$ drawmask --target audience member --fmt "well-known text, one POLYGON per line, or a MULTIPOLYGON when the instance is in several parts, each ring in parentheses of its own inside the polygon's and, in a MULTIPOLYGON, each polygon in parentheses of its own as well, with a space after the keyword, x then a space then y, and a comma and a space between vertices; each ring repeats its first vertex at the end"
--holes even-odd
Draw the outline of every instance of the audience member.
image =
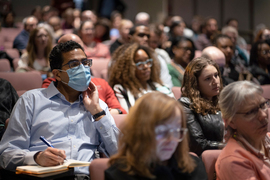
POLYGON ((169 40, 172 41, 172 39, 177 38, 175 37, 183 36, 184 34, 185 24, 183 20, 178 20, 180 21, 172 21, 172 23, 170 27, 169 36, 170 34, 169 40))
POLYGON ((142 24, 146 26, 150 23, 150 15, 148 13, 144 12, 139 12, 135 17, 135 24, 137 24, 135 25, 142 24))
POLYGON ((41 6, 37 6, 31 11, 31 15, 36 17, 39 23, 40 22, 42 21, 42 11, 41 6))
MULTIPOLYGON (((50 63, 52 71, 57 82, 51 83, 48 88, 34 89, 23 94, 18 101, 10 117, 9 125, 0 143, 0 167, 5 169, 14 170, 20 165, 30 165, 55 166, 63 163, 65 158, 86 161, 92 161, 95 157, 95 152, 97 149, 108 156, 117 152, 117 140, 119 132, 110 113, 106 104, 98 98, 97 88, 91 81, 90 67, 92 63, 87 58, 81 46, 72 40, 67 42, 56 45, 51 52, 50 57, 50 63), (38 138, 46 135, 46 139, 52 143, 54 148, 48 147, 38 138), (80 81, 74 80, 79 77, 80 81)), ((74 169, 76 173, 85 174, 89 174, 88 167, 79 167, 74 169)))
POLYGON ((74 0, 51 0, 51 4, 50 5, 58 10, 60 15, 65 12, 66 9, 71 8, 75 8, 75 5, 74 0))
POLYGON ((96 24, 95 25, 95 41, 98 42, 103 42, 104 44, 104 41, 110 41, 110 34, 111 22, 106 18, 99 18, 96 24))
POLYGON ((161 180, 175 179, 196 180, 207 180, 207 175, 201 159, 193 155, 189 154, 188 139, 186 136, 186 120, 182 106, 173 99, 159 92, 153 92, 145 95, 138 100, 132 108, 123 126, 122 131, 123 135, 119 139, 119 152, 109 160, 110 168, 105 171, 105 180, 139 180, 143 179, 148 180, 152 179, 161 180))
POLYGON ((64 21, 63 22, 62 27, 63 31, 65 29, 73 29, 74 27, 74 22, 73 9, 71 8, 67 8, 69 9, 66 9, 62 16, 63 16, 64 21))
MULTIPOLYGON (((148 26, 142 25, 136 25, 130 29, 129 38, 130 38, 130 42, 133 43, 135 42, 138 43, 143 46, 147 46, 148 48, 149 44, 150 32, 148 26)), ((162 82, 170 88, 173 86, 171 81, 171 77, 168 70, 166 62, 162 57, 157 54, 155 54, 155 55, 159 61, 160 71, 160 78, 162 82)))
POLYGON ((84 49, 86 54, 88 58, 105 58, 110 59, 111 56, 110 55, 109 48, 105 45, 101 43, 97 42, 94 41, 95 33, 95 29, 94 25, 92 21, 83 21, 81 25, 79 31, 79 35, 82 40, 84 44, 84 49))
POLYGON ((112 43, 110 47, 110 50, 111 56, 115 50, 123 44, 128 43, 129 41, 129 34, 130 30, 133 26, 133 25, 132 21, 131 21, 127 19, 122 19, 119 27, 119 31, 120 37, 113 42, 115 43, 112 43))
POLYGON ((213 60, 219 67, 221 74, 223 86, 225 86, 231 83, 235 81, 226 76, 225 77, 222 75, 224 70, 224 67, 226 63, 226 59, 224 53, 216 47, 212 46, 208 46, 210 47, 205 48, 202 52, 201 58, 202 57, 213 60))
POLYGON ((116 95, 122 107, 128 112, 129 108, 133 106, 136 100, 144 94, 154 91, 160 91, 173 97, 173 95, 169 88, 163 85, 159 77, 160 71, 159 65, 153 51, 148 47, 134 43, 132 44, 125 44, 119 47, 115 52, 112 59, 115 60, 111 68, 109 75, 109 82, 110 86, 114 89, 116 95))
POLYGON ((55 16, 52 17, 48 20, 48 24, 52 27, 54 31, 55 39, 59 39, 64 33, 61 27, 61 19, 59 17, 55 16))
MULTIPOLYGON (((113 90, 109 85, 104 79, 92 77, 91 80, 96 86, 99 94, 99 98, 105 102, 108 105, 110 113, 113 114, 126 114, 126 111, 122 108, 115 95, 113 90)), ((81 40, 77 35, 73 34, 65 34, 67 35, 63 35, 59 40, 59 43, 63 43, 72 40, 83 46, 83 42, 81 40)), ((56 81, 56 79, 54 78, 48 78, 44 80, 42 86, 43 88, 47 88, 50 84, 52 81, 56 81)))
POLYGON ((163 31, 160 29, 159 24, 151 24, 150 23, 149 28, 150 35, 148 43, 150 48, 154 49, 159 58, 163 59, 166 63, 167 64, 171 63, 171 59, 168 53, 163 49, 159 48, 160 47, 162 43, 162 39, 163 31))
POLYGON ((76 31, 77 30, 78 30, 80 26, 81 22, 81 11, 79 9, 75 9, 73 10, 73 14, 74 20, 73 25, 76 31))
POLYGON ((43 7, 41 12, 42 16, 42 22, 47 23, 51 16, 52 17, 53 16, 52 11, 52 7, 48 5, 47 5, 43 7))
POLYGON ((212 45, 211 40, 212 36, 216 34, 218 30, 218 26, 217 21, 215 18, 210 17, 205 20, 205 21, 202 28, 203 28, 202 34, 200 34, 195 42, 195 45, 197 49, 202 51, 205 48, 212 45))
POLYGON ((37 18, 33 16, 29 16, 29 17, 24 18, 23 22, 24 26, 24 29, 18 34, 14 40, 13 44, 13 48, 18 49, 20 53, 20 54, 24 53, 27 45, 30 33, 36 28, 38 22, 37 18))
POLYGON ((194 43, 190 39, 183 37, 180 36, 174 39, 173 39, 170 52, 171 52, 172 56, 172 61, 169 65, 168 63, 168 69, 172 79, 173 86, 181 87, 181 86, 183 82, 183 78, 186 66, 187 66, 190 61, 194 58, 195 54, 195 48, 194 43))
POLYGON ((181 88, 182 96, 179 100, 183 105, 186 113, 187 119, 187 126, 189 131, 190 139, 190 151, 196 153, 199 157, 204 150, 223 148, 222 147, 224 146, 223 142, 224 128, 223 122, 218 104, 219 94, 222 89, 221 75, 217 64, 212 60, 200 57, 193 60, 187 65, 186 70, 184 76, 183 84, 181 88))
POLYGON ((269 41, 259 41, 255 43, 254 43, 251 50, 250 55, 250 69, 249 69, 253 76, 258 80, 260 85, 270 84, 270 50, 269 41))
POLYGON ((16 91, 11 84, 7 80, 0 78, 0 117, 0 142, 5 130, 6 122, 7 120, 10 116, 13 108, 19 97, 16 91))
POLYGON ((196 41, 199 35, 200 33, 201 35, 202 30, 203 18, 200 16, 194 16, 191 23, 191 29, 193 32, 193 40, 196 41))
POLYGON ((226 25, 229 26, 233 27, 237 30, 238 36, 236 40, 236 44, 242 49, 247 50, 247 44, 245 39, 239 35, 238 30, 239 24, 238 20, 234 18, 231 18, 227 20, 226 25))
POLYGON ((267 134, 267 130, 269 119, 268 114, 269 104, 269 100, 266 100, 263 96, 263 91, 261 87, 248 81, 238 81, 230 84, 223 89, 220 95, 219 104, 228 134, 227 144, 219 156, 215 166, 217 178, 219 180, 257 179, 270 179, 270 164, 269 160, 270 156, 270 139, 267 134))
POLYGON ((230 79, 234 81, 243 80, 249 80, 256 81, 253 77, 252 75, 244 65, 244 64, 237 62, 232 62, 233 52, 233 44, 229 36, 220 34, 216 36, 214 40, 214 45, 221 50, 224 54, 226 58, 226 63, 222 74, 224 77, 228 77, 230 79))
POLYGON ((266 27, 264 28, 263 28, 260 30, 258 32, 255 37, 254 42, 258 42, 258 41, 270 39, 270 29, 266 27))
POLYGON ((111 14, 111 18, 110 18, 112 26, 112 27, 110 31, 110 38, 113 42, 114 41, 120 37, 119 28, 120 30, 120 25, 122 20, 122 16, 121 13, 120 13, 117 11, 113 11, 111 14))
POLYGON ((52 49, 52 38, 46 28, 40 27, 38 27, 31 32, 29 40, 27 47, 27 52, 22 55, 21 58, 18 63, 18 68, 15 70, 18 72, 22 72, 35 70, 39 71, 43 74, 50 76, 52 75, 50 72, 49 60, 49 56, 50 52, 52 49))
POLYGON ((92 11, 90 10, 86 10, 82 12, 81 15, 81 20, 82 22, 87 21, 92 21, 94 25, 97 21, 97 17, 95 13, 92 11))
POLYGON ((238 34, 237 30, 234 27, 230 26, 226 26, 221 29, 222 34, 226 35, 230 37, 233 44, 233 55, 231 60, 234 64, 237 63, 241 63, 247 66, 248 65, 249 57, 248 53, 245 49, 241 49, 237 44, 238 34))
POLYGON ((16 16, 14 12, 12 11, 10 11, 10 12, 4 15, 3 17, 3 21, 1 25, 1 27, 8 28, 17 28, 15 25, 15 18, 16 16))

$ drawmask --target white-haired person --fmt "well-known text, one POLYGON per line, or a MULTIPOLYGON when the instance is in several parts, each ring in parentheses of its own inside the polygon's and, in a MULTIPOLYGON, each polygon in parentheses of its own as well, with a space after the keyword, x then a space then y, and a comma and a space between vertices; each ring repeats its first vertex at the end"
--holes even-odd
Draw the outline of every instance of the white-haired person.
POLYGON ((218 180, 259 180, 270 180, 270 139, 267 134, 268 120, 269 122, 268 115, 269 101, 262 96, 263 92, 261 87, 249 81, 238 81, 230 84, 223 89, 220 95, 219 104, 227 131, 227 144, 219 156, 215 166, 218 180))

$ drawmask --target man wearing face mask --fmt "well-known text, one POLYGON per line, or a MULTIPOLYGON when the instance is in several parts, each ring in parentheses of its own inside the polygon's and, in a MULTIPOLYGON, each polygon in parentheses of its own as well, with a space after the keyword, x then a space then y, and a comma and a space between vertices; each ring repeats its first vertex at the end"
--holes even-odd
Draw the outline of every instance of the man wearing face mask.
MULTIPOLYGON (((106 104, 98 98, 98 93, 97 88, 91 81, 91 76, 90 69, 92 61, 87 58, 82 47, 77 43, 73 41, 67 41, 67 42, 56 45, 51 52, 50 57, 50 63, 52 71, 57 81, 51 83, 48 88, 36 89, 29 91, 22 95, 15 106, 10 118, 9 124, 0 144, 0 167, 9 170, 15 170, 18 165, 27 165, 55 166, 63 163, 65 159, 74 159, 84 161, 92 161, 95 157, 95 151, 98 150, 108 156, 114 154, 117 150, 117 137, 119 132, 110 113, 106 104), (44 136, 55 148, 48 147, 40 140, 40 136, 44 136)), ((89 174, 88 167, 79 167, 74 169, 76 174, 89 174)))

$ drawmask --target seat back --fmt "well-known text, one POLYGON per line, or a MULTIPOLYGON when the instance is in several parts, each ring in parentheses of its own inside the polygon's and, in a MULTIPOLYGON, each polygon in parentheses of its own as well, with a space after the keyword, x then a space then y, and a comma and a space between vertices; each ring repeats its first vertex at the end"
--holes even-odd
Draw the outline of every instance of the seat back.
POLYGON ((208 180, 213 180, 215 177, 215 164, 219 155, 220 154, 222 150, 207 150, 203 152, 201 156, 202 158, 202 160, 205 166, 206 171, 208 176, 208 180))
POLYGON ((174 95, 175 99, 177 99, 178 100, 181 96, 181 87, 172 87, 172 91, 174 95))
POLYGON ((10 72, 11 71, 10 62, 6 59, 0 59, 0 72, 10 72))
POLYGON ((21 59, 19 58, 15 58, 15 60, 14 58, 12 62, 13 64, 14 71, 17 69, 19 60, 21 59))
POLYGON ((111 59, 101 59, 93 58, 91 70, 93 74, 93 76, 98 78, 102 78, 102 74, 101 76, 102 69, 103 70, 108 68, 108 64, 110 60, 111 59))
POLYGON ((127 114, 112 114, 113 117, 115 121, 116 126, 120 129, 121 129, 121 127, 127 116, 127 114))
POLYGON ((20 57, 19 52, 17 49, 13 48, 11 49, 5 49, 6 53, 12 58, 19 58, 20 57))
POLYGON ((42 84, 42 80, 41 75, 38 71, 32 71, 30 72, 21 73, 9 72, 0 72, 0 78, 2 78, 8 80, 12 85, 16 91, 25 90, 29 90, 39 88, 41 88, 42 84))
POLYGON ((91 162, 89 167, 90 177, 91 180, 103 180, 105 179, 104 174, 104 172, 107 168, 108 170, 109 165, 108 164, 109 158, 101 158, 99 159, 95 159, 91 162))

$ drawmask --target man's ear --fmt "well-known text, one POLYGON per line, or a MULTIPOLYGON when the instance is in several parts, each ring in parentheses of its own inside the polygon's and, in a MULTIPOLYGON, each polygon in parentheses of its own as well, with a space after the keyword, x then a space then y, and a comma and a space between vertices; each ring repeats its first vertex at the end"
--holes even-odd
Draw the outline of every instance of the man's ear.
POLYGON ((57 81, 61 81, 60 72, 59 70, 55 69, 54 68, 52 72, 57 81))

